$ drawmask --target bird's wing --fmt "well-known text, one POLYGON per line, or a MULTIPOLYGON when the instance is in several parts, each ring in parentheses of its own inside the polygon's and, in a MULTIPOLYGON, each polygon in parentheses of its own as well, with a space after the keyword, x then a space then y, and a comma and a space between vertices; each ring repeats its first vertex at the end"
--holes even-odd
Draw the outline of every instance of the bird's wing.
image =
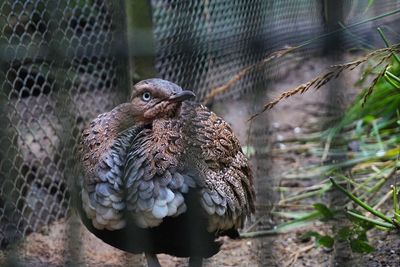
POLYGON ((86 217, 90 219, 94 227, 98 229, 103 229, 114 230, 123 228, 126 222, 123 216, 123 210, 125 209, 123 180, 121 178, 127 150, 133 138, 141 131, 141 127, 132 126, 121 133, 118 133, 112 124, 119 120, 115 116, 117 109, 110 112, 101 114, 90 123, 89 127, 84 130, 81 137, 80 148, 80 153, 84 176, 83 180, 80 185, 81 191, 82 208, 86 217))
POLYGON ((209 231, 220 230, 225 230, 241 227, 245 218, 254 212, 254 201, 255 195, 252 177, 252 173, 247 160, 241 149, 239 142, 228 123, 223 120, 214 113, 199 104, 196 108, 196 114, 192 120, 191 135, 193 136, 201 154, 197 156, 201 160, 200 164, 205 174, 203 177, 204 181, 197 181, 200 190, 202 207, 204 208, 210 217, 209 222, 209 231))
POLYGON ((127 157, 123 179, 125 183, 127 195, 126 196, 127 208, 137 225, 142 228, 154 227, 159 225, 166 216, 178 216, 186 211, 186 205, 183 194, 188 192, 190 187, 194 187, 195 183, 192 177, 181 168, 181 157, 184 153, 185 147, 182 143, 182 139, 179 122, 175 120, 160 120, 153 124, 152 129, 143 130, 133 141, 127 157))

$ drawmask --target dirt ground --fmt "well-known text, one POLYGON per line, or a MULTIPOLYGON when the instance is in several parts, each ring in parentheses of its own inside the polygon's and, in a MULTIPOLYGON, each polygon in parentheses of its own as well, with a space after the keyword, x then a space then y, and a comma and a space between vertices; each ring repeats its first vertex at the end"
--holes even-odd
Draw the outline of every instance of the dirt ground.
MULTIPOLYGON (((69 218, 57 221, 39 233, 33 233, 8 249, 0 253, 0 266, 4 266, 8 262, 9 266, 64 266, 68 265, 87 266, 146 266, 144 256, 125 253, 105 244, 85 229, 74 215, 69 218), (72 258, 80 260, 73 262, 72 258)), ((321 225, 320 221, 307 228, 285 234, 237 240, 225 239, 221 252, 210 259, 205 260, 205 266, 337 266, 335 249, 329 250, 317 247, 312 239, 304 241, 300 237, 304 231, 325 229, 329 232, 329 227, 321 225)), ((273 147, 285 146, 283 140, 293 137, 300 133, 314 130, 320 126, 320 118, 326 116, 325 108, 329 105, 336 105, 326 90, 322 89, 316 92, 312 91, 300 96, 295 96, 279 104, 271 111, 257 119, 253 123, 263 123, 268 122, 270 126, 268 136, 273 147)), ((383 236, 381 232, 372 232, 371 239, 377 249, 374 253, 367 255, 347 255, 347 263, 340 266, 400 266, 400 241, 398 236, 391 235, 383 236)), ((308 80, 333 63, 325 59, 315 59, 292 66, 297 70, 280 73, 279 77, 271 82, 268 89, 268 95, 259 96, 260 101, 255 105, 255 109, 260 108, 267 97, 272 98, 281 92, 308 80)), ((247 119, 254 111, 254 107, 249 107, 248 103, 249 99, 245 97, 237 100, 233 100, 227 105, 216 105, 212 108, 230 123, 242 142, 246 144, 247 132, 249 125, 247 119)), ((269 164, 271 181, 267 183, 271 187, 279 182, 280 174, 285 170, 305 165, 316 160, 303 155, 280 155, 269 155, 269 164)), ((187 266, 187 260, 163 255, 159 255, 160 262, 163 267, 176 267, 187 266)), ((343 78, 344 82, 335 84, 344 88, 351 88, 357 75, 351 74, 343 78)), ((272 217, 267 218, 257 215, 255 228, 265 228, 264 221, 275 221, 272 217)), ((356 91, 345 91, 345 102, 354 97, 356 91)), ((260 206, 263 198, 257 200, 260 206)))

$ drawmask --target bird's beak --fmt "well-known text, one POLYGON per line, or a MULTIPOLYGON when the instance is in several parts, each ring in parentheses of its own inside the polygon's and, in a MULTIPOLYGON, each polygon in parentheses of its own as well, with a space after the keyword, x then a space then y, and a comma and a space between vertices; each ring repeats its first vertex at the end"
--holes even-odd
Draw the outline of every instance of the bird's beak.
POLYGON ((181 102, 185 100, 187 100, 195 97, 196 96, 192 91, 186 90, 179 93, 177 93, 169 97, 168 100, 174 102, 181 102))

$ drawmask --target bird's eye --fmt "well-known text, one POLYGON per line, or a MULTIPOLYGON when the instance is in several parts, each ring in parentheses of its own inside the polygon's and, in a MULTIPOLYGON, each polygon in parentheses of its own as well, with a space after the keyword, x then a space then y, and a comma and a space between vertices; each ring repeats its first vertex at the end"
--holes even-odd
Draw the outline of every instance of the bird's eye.
POLYGON ((149 92, 144 92, 142 95, 142 100, 146 102, 148 102, 151 98, 151 93, 149 92))

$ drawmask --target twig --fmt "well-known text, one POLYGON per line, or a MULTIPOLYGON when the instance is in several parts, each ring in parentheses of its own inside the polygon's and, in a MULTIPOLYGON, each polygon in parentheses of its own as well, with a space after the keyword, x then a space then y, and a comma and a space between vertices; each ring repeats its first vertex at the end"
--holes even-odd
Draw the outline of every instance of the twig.
POLYGON ((249 227, 243 231, 243 233, 247 233, 253 230, 258 224, 259 222, 260 224, 261 220, 265 218, 265 215, 261 215, 263 216, 259 216, 261 217, 259 218, 251 225, 249 227))
POLYGON ((306 252, 310 250, 316 246, 313 244, 310 245, 305 247, 304 247, 295 252, 292 257, 293 257, 289 262, 288 267, 293 266, 296 262, 298 258, 300 255, 301 254, 306 252))
POLYGON ((385 194, 373 208, 373 209, 377 209, 391 197, 393 193, 393 190, 391 190, 385 194))
POLYGON ((261 237, 265 236, 272 235, 280 234, 280 232, 275 229, 269 229, 271 230, 266 230, 250 232, 242 233, 240 235, 241 238, 250 238, 261 237))

